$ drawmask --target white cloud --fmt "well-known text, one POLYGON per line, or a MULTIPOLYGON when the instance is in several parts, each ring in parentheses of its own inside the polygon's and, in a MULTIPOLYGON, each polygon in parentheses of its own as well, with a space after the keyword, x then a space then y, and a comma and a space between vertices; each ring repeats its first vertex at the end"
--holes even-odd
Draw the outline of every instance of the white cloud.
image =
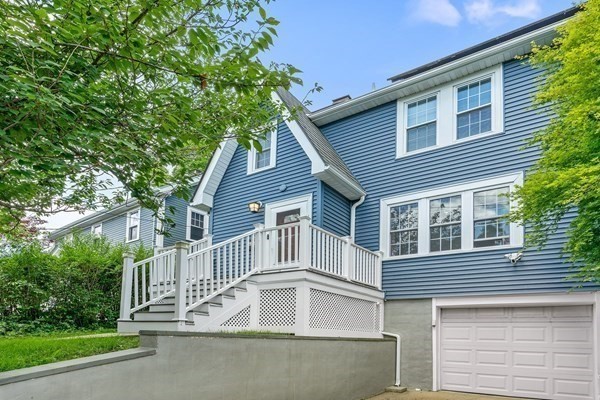
POLYGON ((455 6, 448 0, 417 0, 417 6, 413 16, 419 20, 431 22, 447 26, 456 26, 460 23, 462 16, 455 6))
POLYGON ((524 18, 535 18, 539 15, 541 8, 539 0, 524 0, 502 1, 498 2, 493 0, 473 0, 465 3, 466 14, 469 21, 475 23, 488 23, 493 22, 496 17, 504 15, 504 16, 524 18))

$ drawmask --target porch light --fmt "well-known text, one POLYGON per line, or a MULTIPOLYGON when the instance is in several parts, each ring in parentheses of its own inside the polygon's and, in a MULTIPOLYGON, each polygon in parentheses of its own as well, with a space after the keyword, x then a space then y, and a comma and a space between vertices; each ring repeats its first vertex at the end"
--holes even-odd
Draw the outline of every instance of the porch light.
POLYGON ((253 201, 255 202, 251 202, 248 204, 248 208, 251 213, 256 213, 260 212, 263 204, 259 201, 253 201))

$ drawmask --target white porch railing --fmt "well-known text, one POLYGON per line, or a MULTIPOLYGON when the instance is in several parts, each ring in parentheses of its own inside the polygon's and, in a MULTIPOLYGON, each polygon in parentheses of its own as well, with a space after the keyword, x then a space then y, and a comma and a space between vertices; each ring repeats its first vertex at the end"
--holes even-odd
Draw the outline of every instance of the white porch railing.
MULTIPOLYGON (((207 235, 202 239, 195 241, 189 243, 189 248, 188 252, 193 253, 199 251, 212 245, 212 235, 207 235)), ((154 247, 154 254, 155 256, 175 249, 175 246, 170 246, 166 247, 154 247)))
POLYGON ((174 294, 175 298, 175 320, 184 321, 187 313, 256 273, 289 269, 308 269, 346 280, 381 289, 381 255, 353 243, 350 237, 340 237, 310 223, 309 217, 301 217, 299 222, 270 228, 257 224, 254 230, 214 245, 209 240, 195 243, 178 242, 173 249, 133 264, 133 255, 129 253, 124 254, 124 264, 121 311, 121 320, 129 320, 131 314, 174 294))

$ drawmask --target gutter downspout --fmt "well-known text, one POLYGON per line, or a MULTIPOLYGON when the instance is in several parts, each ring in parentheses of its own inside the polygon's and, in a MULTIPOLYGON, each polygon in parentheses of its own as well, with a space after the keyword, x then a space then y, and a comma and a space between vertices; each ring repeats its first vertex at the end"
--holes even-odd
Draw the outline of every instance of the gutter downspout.
POLYGON ((385 336, 395 337, 396 339, 396 354, 395 377, 395 382, 394 386, 400 387, 400 371, 401 349, 401 339, 400 335, 387 332, 381 331, 381 334, 385 336))
POLYGON ((350 235, 353 241, 355 240, 356 220, 356 210, 360 205, 364 203, 366 195, 362 195, 358 201, 351 206, 351 228, 350 235))

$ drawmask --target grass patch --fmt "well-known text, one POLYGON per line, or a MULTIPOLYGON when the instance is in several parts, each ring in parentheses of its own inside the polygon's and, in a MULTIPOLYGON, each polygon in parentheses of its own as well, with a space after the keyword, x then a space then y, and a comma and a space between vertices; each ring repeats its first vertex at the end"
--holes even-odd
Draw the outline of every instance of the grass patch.
POLYGON ((0 372, 56 362, 127 349, 139 347, 139 336, 89 336, 93 335, 106 335, 116 332, 107 330, 88 332, 64 332, 34 336, 0 337, 0 372))

